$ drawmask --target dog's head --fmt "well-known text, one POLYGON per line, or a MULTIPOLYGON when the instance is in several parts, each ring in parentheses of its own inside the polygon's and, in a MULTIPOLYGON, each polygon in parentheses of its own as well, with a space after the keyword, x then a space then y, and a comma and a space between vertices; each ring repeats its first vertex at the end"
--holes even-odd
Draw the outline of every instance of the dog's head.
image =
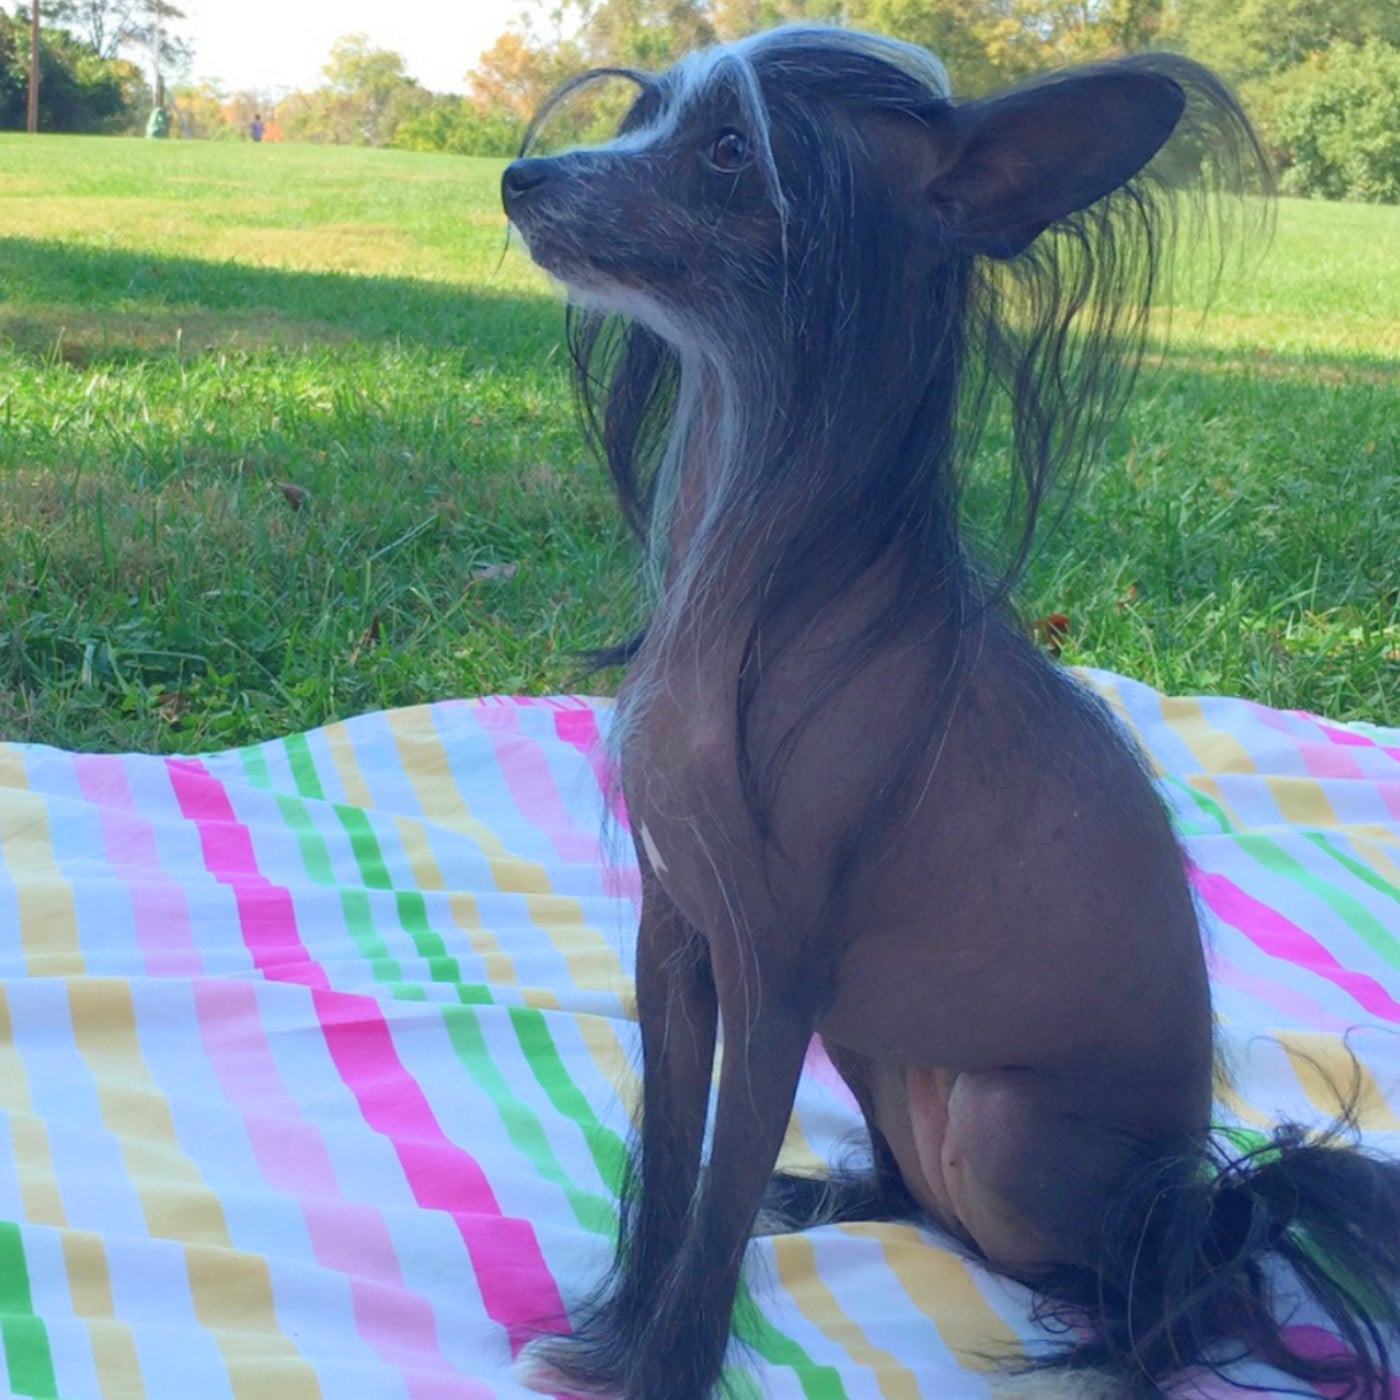
POLYGON ((503 175, 504 208, 539 263, 589 306, 634 314, 662 332, 701 325, 722 333, 784 305, 820 302, 838 284, 848 300, 869 282, 862 271, 878 256, 887 284, 913 291, 921 270, 965 256, 1013 257, 1048 226, 1112 193, 1139 172, 1171 135, 1186 101, 1174 79, 1130 63, 1075 70, 983 100, 954 104, 939 61, 911 45, 833 28, 794 25, 690 56, 662 75, 626 73, 641 89, 616 138, 596 147, 514 162, 503 175))

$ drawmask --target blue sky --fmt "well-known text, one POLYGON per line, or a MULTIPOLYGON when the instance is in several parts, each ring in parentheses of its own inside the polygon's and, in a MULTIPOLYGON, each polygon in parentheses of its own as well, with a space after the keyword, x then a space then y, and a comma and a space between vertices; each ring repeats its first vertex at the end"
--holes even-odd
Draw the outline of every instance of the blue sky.
POLYGON ((319 70, 335 38, 353 32, 367 32, 375 46, 400 51, 410 75, 434 91, 465 91, 463 74, 521 10, 520 0, 175 0, 190 18, 179 29, 196 46, 192 77, 219 79, 228 89, 266 91, 315 86, 321 81, 319 70))

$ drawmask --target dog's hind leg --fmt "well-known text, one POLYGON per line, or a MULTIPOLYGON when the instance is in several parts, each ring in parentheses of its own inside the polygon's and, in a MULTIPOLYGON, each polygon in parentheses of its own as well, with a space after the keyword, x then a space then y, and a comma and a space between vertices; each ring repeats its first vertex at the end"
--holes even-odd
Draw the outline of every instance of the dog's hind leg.
POLYGON ((826 1054, 856 1099, 864 1117, 870 1144, 871 1162, 867 1168, 833 1165, 825 1176, 777 1173, 766 1191, 758 1232, 772 1234, 803 1230, 827 1224, 916 1219, 925 1211, 909 1192, 893 1148, 878 1123, 874 1085, 874 1067, 868 1058, 823 1036, 822 1041, 826 1054))

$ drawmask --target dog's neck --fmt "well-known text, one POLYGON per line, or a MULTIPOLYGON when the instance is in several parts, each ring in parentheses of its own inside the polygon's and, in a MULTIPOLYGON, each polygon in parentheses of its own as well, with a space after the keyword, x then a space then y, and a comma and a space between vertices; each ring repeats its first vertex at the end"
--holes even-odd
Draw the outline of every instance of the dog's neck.
MULTIPOLYGON (((830 413, 821 386, 775 384, 767 395, 747 395, 743 420, 727 405, 718 378, 699 367, 687 368, 699 381, 685 387, 697 404, 678 455, 672 503, 664 521, 665 549, 661 606, 688 618, 678 631, 701 627, 741 639, 760 608, 777 562, 790 558, 814 508, 813 483, 836 482, 869 454, 868 418, 849 426, 830 413), (742 511, 719 516, 714 503, 732 499, 735 479, 747 482, 746 493, 762 494, 762 508, 745 521, 742 511), (752 417, 755 398, 763 404, 762 417, 752 417)), ((834 606, 851 617, 883 606, 900 577, 913 542, 898 537, 876 554, 854 528, 847 539, 835 539, 823 557, 808 561, 801 588, 771 621, 788 634, 815 626, 820 614, 834 606)), ((925 617, 951 614, 953 597, 968 588, 961 556, 949 557, 943 577, 924 581, 925 617)), ((884 366, 871 364, 864 376, 868 393, 888 395, 894 414, 900 411, 899 391, 884 366)))

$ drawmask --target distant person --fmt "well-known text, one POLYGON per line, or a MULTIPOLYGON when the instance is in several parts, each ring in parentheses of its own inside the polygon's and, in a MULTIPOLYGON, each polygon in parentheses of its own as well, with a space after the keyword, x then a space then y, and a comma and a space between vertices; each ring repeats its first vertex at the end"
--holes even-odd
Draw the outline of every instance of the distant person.
POLYGON ((170 124, 169 115, 163 105, 158 105, 151 112, 146 128, 146 137, 153 139, 164 139, 168 137, 170 124))
POLYGON ((264 133, 264 126, 260 114, 255 114, 250 126, 250 135, 253 142, 258 143, 262 141, 264 133))

